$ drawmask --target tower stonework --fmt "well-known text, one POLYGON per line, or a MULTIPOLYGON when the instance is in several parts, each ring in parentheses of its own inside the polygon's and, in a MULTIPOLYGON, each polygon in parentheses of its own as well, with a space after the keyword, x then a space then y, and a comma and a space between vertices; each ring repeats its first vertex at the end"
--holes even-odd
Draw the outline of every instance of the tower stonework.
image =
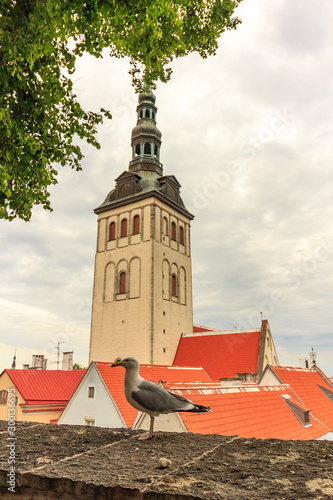
POLYGON ((111 361, 118 357, 133 355, 142 363, 172 364, 181 333, 192 332, 193 328, 190 223, 193 217, 187 210, 180 196, 180 184, 173 175, 163 176, 163 168, 160 160, 161 134, 156 126, 155 96, 151 94, 140 94, 137 110, 137 124, 132 133, 132 159, 127 170, 115 180, 116 186, 107 196, 105 200, 95 211, 98 217, 97 247, 96 251, 89 361, 111 361))

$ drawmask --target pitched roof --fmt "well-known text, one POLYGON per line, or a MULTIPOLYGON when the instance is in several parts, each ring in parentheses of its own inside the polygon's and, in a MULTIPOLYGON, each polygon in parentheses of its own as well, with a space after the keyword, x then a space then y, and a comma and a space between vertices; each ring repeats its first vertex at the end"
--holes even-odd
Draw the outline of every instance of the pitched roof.
POLYGON ((193 325, 193 333, 207 332, 210 331, 218 331, 218 330, 207 327, 206 327, 199 325, 193 325))
POLYGON ((321 370, 317 367, 308 369, 304 368, 274 366, 270 366, 270 368, 283 384, 289 384, 297 394, 304 404, 312 410, 312 414, 318 419, 326 424, 333 432, 333 400, 332 402, 326 394, 333 394, 333 387, 329 380, 321 370), (321 388, 319 387, 324 387, 324 392, 321 388))
POLYGON ((50 404, 67 403, 86 371, 85 369, 81 369, 69 371, 57 370, 36 370, 14 369, 5 369, 0 376, 4 373, 8 375, 19 392, 28 405, 35 404, 50 404))
POLYGON ((237 373, 255 373, 257 368, 257 361, 259 348, 259 344, 261 329, 249 329, 247 330, 203 331, 189 334, 183 334, 180 339, 174 360, 174 365, 183 366, 192 366, 190 365, 202 366, 204 369, 213 380, 217 380, 223 377, 235 377, 237 373))
MULTIPOLYGON (((119 410, 127 426, 132 428, 138 415, 138 411, 130 405, 125 398, 123 385, 124 375, 124 369, 115 368, 111 367, 109 362, 94 362, 94 363, 119 410)), ((180 382, 184 383, 191 382, 211 382, 209 377, 202 368, 196 368, 180 367, 161 365, 146 365, 142 364, 140 367, 140 375, 147 380, 157 383, 161 381, 166 384, 180 382)))
POLYGON ((206 383, 205 387, 189 388, 169 387, 177 393, 199 404, 211 407, 211 412, 199 414, 189 413, 179 413, 188 431, 198 433, 207 434, 236 435, 240 437, 251 438, 251 437, 265 439, 272 438, 288 440, 306 440, 315 439, 327 433, 331 430, 310 415, 310 426, 305 428, 289 407, 283 395, 292 398, 294 403, 302 409, 306 410, 289 385, 265 387, 235 387, 223 388, 216 384, 210 386, 206 383))

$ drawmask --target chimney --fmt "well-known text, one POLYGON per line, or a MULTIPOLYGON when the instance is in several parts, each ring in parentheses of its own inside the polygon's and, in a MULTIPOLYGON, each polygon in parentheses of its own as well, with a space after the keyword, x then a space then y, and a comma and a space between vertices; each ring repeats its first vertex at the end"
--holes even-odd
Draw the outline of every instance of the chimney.
POLYGON ((71 352, 63 352, 62 369, 62 370, 69 371, 73 370, 73 351, 69 351, 71 352))

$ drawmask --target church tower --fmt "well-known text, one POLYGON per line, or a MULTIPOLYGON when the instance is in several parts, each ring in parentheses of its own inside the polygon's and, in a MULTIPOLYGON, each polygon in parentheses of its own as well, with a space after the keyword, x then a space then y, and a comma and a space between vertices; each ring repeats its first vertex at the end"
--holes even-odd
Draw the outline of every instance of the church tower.
POLYGON ((154 94, 139 94, 139 103, 137 107, 137 123, 132 132, 132 159, 127 170, 117 177, 115 187, 107 196, 105 200, 95 211, 98 216, 98 229, 95 265, 89 361, 113 361, 116 357, 135 356, 141 363, 172 364, 181 333, 193 332, 192 289, 190 239, 190 221, 194 218, 187 210, 180 196, 180 185, 174 175, 164 176, 160 160, 161 134, 156 125, 156 110, 154 94))

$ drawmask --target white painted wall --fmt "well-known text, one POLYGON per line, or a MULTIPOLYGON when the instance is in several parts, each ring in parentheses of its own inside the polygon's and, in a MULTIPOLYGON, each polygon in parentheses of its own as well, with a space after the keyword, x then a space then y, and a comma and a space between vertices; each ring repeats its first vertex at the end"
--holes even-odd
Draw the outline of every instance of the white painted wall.
MULTIPOLYGON (((154 425, 154 431, 173 432, 188 432, 183 422, 178 413, 171 413, 169 414, 162 414, 155 418, 154 425)), ((133 428, 138 429, 149 430, 150 424, 150 417, 147 413, 143 413, 133 428)))
POLYGON ((262 386, 272 386, 281 385, 281 384, 275 374, 269 369, 267 369, 261 379, 259 385, 262 386))
POLYGON ((85 418, 95 418, 95 426, 104 427, 117 428, 126 427, 110 395, 95 366, 92 363, 89 368, 68 404, 58 420, 58 424, 85 425, 85 418), (88 387, 95 387, 94 398, 88 398, 88 387))

